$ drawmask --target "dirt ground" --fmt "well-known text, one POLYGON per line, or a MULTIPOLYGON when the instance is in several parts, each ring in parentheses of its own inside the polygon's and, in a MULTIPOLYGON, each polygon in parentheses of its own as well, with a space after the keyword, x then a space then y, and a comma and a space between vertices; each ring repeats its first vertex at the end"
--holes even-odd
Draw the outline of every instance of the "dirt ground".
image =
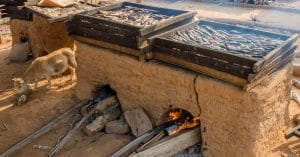
MULTIPOLYGON (((75 97, 74 88, 76 82, 68 82, 68 77, 64 76, 53 80, 53 86, 51 90, 47 90, 45 81, 39 84, 39 88, 30 96, 30 100, 25 105, 19 106, 14 105, 15 99, 15 93, 11 79, 22 75, 26 68, 30 65, 30 61, 26 63, 18 63, 7 64, 6 58, 9 54, 11 43, 11 37, 6 35, 2 37, 2 42, 0 45, 0 154, 16 143, 44 125, 48 122, 60 115, 79 102, 75 97)), ((104 135, 100 133, 92 137, 85 136, 82 131, 79 131, 57 156, 67 157, 78 156, 100 156, 104 157, 109 155, 127 143, 132 140, 132 136, 104 135)), ((205 4, 203 5, 195 5, 193 2, 188 5, 181 6, 175 3, 171 5, 164 3, 161 4, 171 7, 178 7, 195 10, 198 6, 198 12, 200 16, 238 19, 242 20, 249 21, 251 14, 261 15, 260 19, 280 26, 284 24, 269 19, 275 16, 269 16, 270 12, 264 14, 265 10, 241 9, 237 9, 233 10, 225 7, 223 11, 217 10, 218 7, 205 4)), ((35 145, 53 146, 70 128, 73 118, 71 118, 40 138, 34 141, 12 156, 21 157, 46 156, 48 150, 36 149, 32 147, 35 145)), ((292 138, 288 143, 284 143, 276 148, 274 148, 274 152, 283 152, 281 154, 296 154, 300 156, 300 139, 292 138)), ((295 28, 300 22, 295 14, 291 14, 292 16, 284 21, 290 23, 289 28, 295 28)), ((293 101, 290 102, 290 117, 300 112, 300 106, 293 101)), ((158 5, 157 1, 149 1, 148 3, 158 5)), ((277 16, 287 16, 284 12, 277 16)))

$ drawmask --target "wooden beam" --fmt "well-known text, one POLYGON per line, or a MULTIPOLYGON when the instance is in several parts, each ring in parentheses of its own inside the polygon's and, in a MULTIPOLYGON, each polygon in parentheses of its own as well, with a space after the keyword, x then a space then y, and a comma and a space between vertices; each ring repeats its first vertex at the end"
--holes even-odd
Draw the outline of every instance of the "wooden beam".
POLYGON ((245 79, 232 75, 231 74, 220 71, 217 70, 206 66, 204 66, 186 61, 187 60, 180 59, 173 56, 164 54, 162 53, 158 53, 154 52, 153 54, 154 58, 153 56, 154 59, 178 66, 179 66, 192 71, 207 75, 216 79, 231 83, 242 88, 244 85, 248 83, 249 82, 245 79))
POLYGON ((183 150, 200 142, 201 140, 201 133, 200 128, 197 128, 190 130, 179 135, 173 137, 148 149, 144 151, 138 153, 131 156, 129 157, 159 157, 163 156, 164 157, 168 157, 172 156, 177 153, 183 150))

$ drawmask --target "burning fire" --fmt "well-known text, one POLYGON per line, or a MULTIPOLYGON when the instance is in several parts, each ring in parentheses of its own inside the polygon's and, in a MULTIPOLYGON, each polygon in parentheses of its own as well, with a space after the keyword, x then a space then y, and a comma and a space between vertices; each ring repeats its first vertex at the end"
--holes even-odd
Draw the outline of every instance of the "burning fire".
POLYGON ((169 121, 175 121, 176 123, 176 125, 171 127, 167 130, 169 135, 173 135, 178 133, 179 132, 184 129, 193 128, 199 125, 200 125, 200 120, 199 116, 195 116, 195 117, 190 114, 186 111, 180 110, 175 110, 177 111, 173 111, 169 112, 168 117, 169 121), (187 113, 184 113, 185 112, 187 113))

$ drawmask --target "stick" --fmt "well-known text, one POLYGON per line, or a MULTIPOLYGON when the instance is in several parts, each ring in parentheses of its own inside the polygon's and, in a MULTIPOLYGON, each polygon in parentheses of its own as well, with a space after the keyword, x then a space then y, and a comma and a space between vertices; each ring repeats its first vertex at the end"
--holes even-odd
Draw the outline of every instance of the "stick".
POLYGON ((140 152, 145 150, 152 146, 152 144, 158 141, 167 134, 164 133, 164 131, 162 131, 156 135, 150 140, 143 145, 137 149, 137 152, 140 152))
MULTIPOLYGON (((70 130, 66 135, 66 137, 65 135, 61 141, 60 141, 49 151, 48 156, 48 157, 52 157, 56 155, 56 153, 58 153, 63 147, 65 143, 67 143, 68 140, 72 138, 72 137, 76 132, 89 117, 97 110, 97 106, 99 105, 106 104, 108 100, 110 103, 112 100, 110 96, 109 98, 105 99, 101 102, 86 115, 84 115, 84 116, 75 126, 75 127, 70 130)), ((113 97, 115 97, 114 95, 113 97)))
POLYGON ((110 156, 113 157, 126 157, 133 152, 138 148, 140 144, 148 142, 150 140, 161 131, 166 128, 172 125, 174 125, 174 123, 172 120, 171 122, 167 122, 153 129, 138 137, 134 140, 132 141, 128 144, 110 156))
POLYGON ((201 138, 201 134, 200 129, 198 126, 197 128, 190 130, 177 136, 171 138, 146 150, 133 155, 130 157, 144 157, 163 156, 171 156, 187 148, 200 142, 201 138))
POLYGON ((22 140, 18 143, 7 150, 7 151, 0 155, 0 157, 7 157, 11 155, 15 152, 20 149, 26 145, 30 143, 35 139, 43 135, 49 131, 53 128, 57 126, 66 119, 70 117, 74 111, 75 112, 80 107, 86 103, 86 101, 84 101, 73 107, 68 111, 61 115, 57 118, 47 124, 35 132, 24 139, 22 140))

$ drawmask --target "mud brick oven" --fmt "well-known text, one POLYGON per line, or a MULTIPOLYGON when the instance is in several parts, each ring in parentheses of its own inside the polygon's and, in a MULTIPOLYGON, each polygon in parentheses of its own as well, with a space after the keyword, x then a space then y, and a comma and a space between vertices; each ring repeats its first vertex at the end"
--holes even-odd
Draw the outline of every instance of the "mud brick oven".
POLYGON ((94 9, 100 6, 84 4, 81 3, 73 7, 65 8, 46 8, 35 6, 37 2, 26 2, 22 3, 18 2, 12 3, 15 1, 10 1, 6 2, 11 4, 9 5, 20 5, 17 7, 23 7, 13 15, 9 15, 12 19, 10 20, 10 24, 12 36, 12 44, 29 41, 31 46, 33 56, 36 57, 41 56, 63 47, 67 47, 74 48, 74 39, 69 38, 65 24, 65 21, 70 18, 73 14, 82 12, 94 9))
MULTIPOLYGON (((293 56, 295 37, 287 37, 272 33, 260 31, 254 31, 248 28, 243 28, 215 22, 191 22, 194 13, 178 10, 159 8, 126 2, 98 11, 97 10, 76 15, 67 23, 67 27, 61 22, 50 24, 48 20, 37 15, 33 14, 33 21, 11 20, 14 42, 18 42, 23 34, 32 42, 34 56, 39 56, 42 51, 50 51, 64 46, 73 47, 73 38, 77 47, 76 54, 78 65, 77 73, 76 96, 81 99, 89 98, 93 90, 99 86, 109 84, 116 92, 124 112, 141 106, 147 112, 154 124, 158 125, 166 120, 165 114, 171 109, 180 108, 186 110, 195 116, 200 115, 204 154, 208 157, 236 157, 245 156, 254 157, 263 156, 273 148, 284 141, 284 132, 288 124, 288 106, 291 88, 292 66, 289 64, 293 56), (173 41, 169 37, 175 34, 189 33, 189 26, 199 26, 205 24, 213 28, 220 25, 223 31, 237 30, 242 32, 246 30, 265 37, 270 37, 270 40, 280 40, 279 44, 269 52, 263 55, 253 54, 247 57, 224 50, 217 50, 213 47, 209 49, 201 47, 201 44, 188 44, 183 41, 194 42, 185 39, 181 41, 173 41), (126 24, 115 21, 111 13, 123 11, 122 15, 128 14, 141 23, 133 23, 129 20, 126 24), (143 11, 152 16, 147 18, 147 24, 137 18, 144 17, 143 11), (138 14, 130 12, 125 12, 133 8, 142 10, 138 14)), ((181 39, 181 35, 172 39, 181 39)))
MULTIPOLYGON (((76 15, 68 25, 74 26, 69 30, 75 40, 75 44, 77 48, 76 55, 78 63, 77 76, 76 95, 81 99, 89 98, 93 90, 98 86, 109 84, 116 91, 124 112, 141 106, 147 113, 155 124, 161 124, 165 119, 165 115, 170 109, 179 108, 186 110, 195 115, 200 115, 204 154, 209 157, 218 157, 263 156, 275 146, 283 142, 284 138, 284 132, 288 124, 288 106, 291 88, 292 68, 290 62, 295 48, 293 44, 295 37, 285 38, 285 45, 272 51, 272 59, 274 64, 269 64, 267 59, 263 57, 265 69, 256 73, 251 70, 239 70, 244 73, 231 73, 220 67, 214 67, 206 62, 198 62, 199 58, 195 60, 176 54, 179 49, 187 53, 184 49, 190 46, 173 45, 173 52, 167 49, 171 43, 163 45, 162 42, 171 42, 160 40, 165 34, 153 40, 151 36, 165 31, 157 30, 144 35, 151 39, 146 42, 151 49, 150 53, 144 43, 140 41, 144 38, 142 32, 148 32, 141 28, 134 28, 129 25, 122 25, 102 19, 101 15, 96 16, 94 11, 91 19, 90 14, 82 15, 76 15), (138 29, 137 39, 130 36, 134 29, 138 29), (117 33, 106 34, 103 30, 114 32, 118 32, 120 40, 118 40, 117 33), (140 60, 144 54, 147 61, 140 60), (124 42, 132 39, 131 43, 124 42), (123 39, 125 35, 129 39, 123 39), (250 87, 249 84, 256 84, 250 87), (255 78, 253 82, 250 78, 255 78), (96 27, 95 22, 99 23, 96 27), (211 70, 213 68, 218 70, 211 70)), ((273 37, 278 36, 259 31, 254 33, 269 35, 273 37)), ((179 20, 175 18, 181 15, 174 15, 175 19, 174 25, 179 25, 179 20)), ((205 55, 205 49, 200 49, 199 54, 205 55)), ((132 5, 136 7, 148 8, 142 5, 132 5)), ((241 29, 230 25, 230 29, 241 29)), ((132 4, 124 3, 119 9, 127 5, 132 4)), ((195 51, 199 49, 195 47, 189 51, 195 51)), ((256 63, 254 59, 246 63, 256 63)), ((158 27, 159 23, 154 27, 148 26, 153 29, 158 27)), ((229 26, 225 23, 221 28, 229 26)), ((188 23, 184 28, 192 24, 188 23)), ((160 9, 151 7, 150 9, 160 9)), ((186 14, 182 12, 178 14, 186 14)))

